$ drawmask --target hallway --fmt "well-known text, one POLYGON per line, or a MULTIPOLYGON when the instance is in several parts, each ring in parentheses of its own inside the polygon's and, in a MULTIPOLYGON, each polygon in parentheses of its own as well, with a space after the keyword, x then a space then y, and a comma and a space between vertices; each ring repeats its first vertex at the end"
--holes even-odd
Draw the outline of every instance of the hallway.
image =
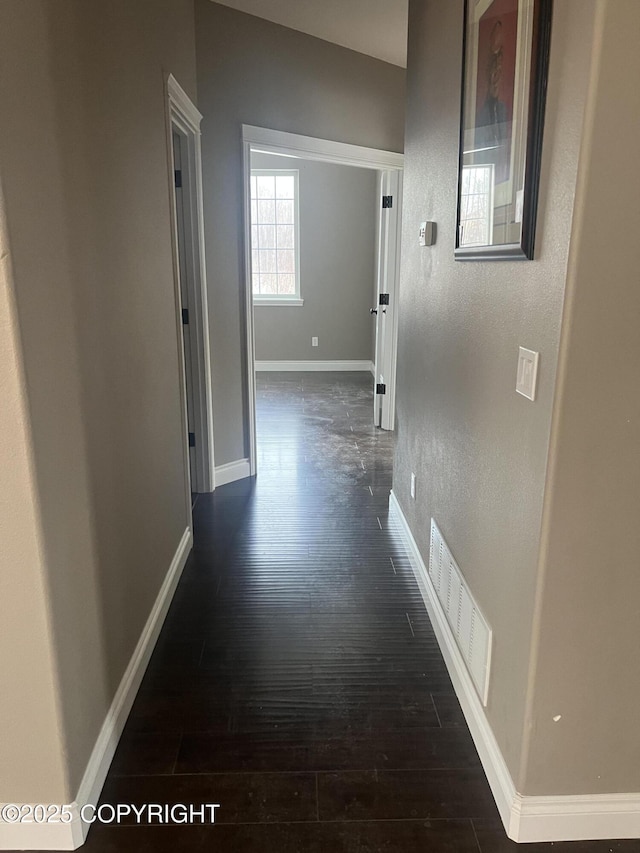
MULTIPOLYGON (((371 377, 367 374, 258 374, 259 477, 256 483, 239 481, 198 499, 195 508, 195 545, 103 791, 102 803, 219 803, 215 826, 93 826, 86 851, 195 851, 301 853, 413 853, 502 853, 519 847, 507 841, 402 546, 387 527, 393 435, 371 427, 371 377)), ((578 853, 633 849, 624 843, 592 842, 565 846, 578 853)), ((535 844, 535 852, 566 847, 535 844)))

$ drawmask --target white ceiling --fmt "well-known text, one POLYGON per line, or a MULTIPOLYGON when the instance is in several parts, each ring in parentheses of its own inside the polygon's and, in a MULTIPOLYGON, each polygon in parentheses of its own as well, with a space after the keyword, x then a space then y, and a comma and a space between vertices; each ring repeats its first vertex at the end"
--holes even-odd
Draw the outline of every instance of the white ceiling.
POLYGON ((408 8, 408 0, 213 0, 221 4, 317 37, 402 67, 406 67, 406 51, 408 8))

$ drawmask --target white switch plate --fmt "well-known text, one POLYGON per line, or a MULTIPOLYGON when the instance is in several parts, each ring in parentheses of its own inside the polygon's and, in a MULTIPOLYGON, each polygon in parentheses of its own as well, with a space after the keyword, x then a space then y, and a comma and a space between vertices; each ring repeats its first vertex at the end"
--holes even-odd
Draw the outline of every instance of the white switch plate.
POLYGON ((436 222, 431 221, 420 222, 419 233, 419 245, 423 247, 427 246, 431 246, 435 244, 436 234, 436 222))
POLYGON ((411 476, 410 489, 410 493, 412 498, 415 499, 416 495, 416 475, 412 471, 411 476))
POLYGON ((318 347, 319 343, 318 342, 318 337, 314 337, 316 336, 312 337, 312 347, 318 347))
POLYGON ((539 352, 520 347, 519 352, 517 374, 516 391, 530 400, 534 402, 536 395, 537 376, 539 359, 539 352))

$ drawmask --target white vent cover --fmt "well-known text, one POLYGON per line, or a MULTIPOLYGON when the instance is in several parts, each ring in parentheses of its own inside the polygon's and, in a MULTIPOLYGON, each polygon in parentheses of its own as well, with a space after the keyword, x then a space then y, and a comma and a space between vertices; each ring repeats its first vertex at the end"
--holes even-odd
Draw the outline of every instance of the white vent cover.
POLYGON ((487 705, 492 639, 492 632, 485 618, 479 609, 465 582, 462 574, 434 520, 432 518, 430 548, 429 575, 442 609, 483 705, 487 705))

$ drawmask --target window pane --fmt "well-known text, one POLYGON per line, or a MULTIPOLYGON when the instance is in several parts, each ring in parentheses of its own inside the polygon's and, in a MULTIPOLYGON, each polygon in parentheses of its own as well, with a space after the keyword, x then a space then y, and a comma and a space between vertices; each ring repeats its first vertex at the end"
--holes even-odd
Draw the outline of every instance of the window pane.
POLYGON ((475 193, 488 193, 490 188, 489 185, 489 180, 491 176, 491 169, 479 167, 479 168, 473 170, 472 178, 471 191, 475 193))
POLYGON ((257 196, 261 199, 271 199, 275 197, 275 177, 272 175, 257 175, 257 196))
POLYGON ((257 222, 262 223, 275 223, 275 214, 276 210, 274 201, 265 201, 261 200, 258 203, 257 222))
POLYGON ((290 175, 284 176, 276 176, 276 197, 280 199, 294 199, 294 189, 295 185, 294 180, 294 176, 290 175))
POLYGON ((260 250, 260 273, 277 273, 276 262, 276 254, 275 250, 260 250))
POLYGON ((281 200, 276 201, 277 207, 277 222, 280 224, 294 224, 294 205, 293 201, 281 200))
POLYGON ((260 248, 266 249, 275 248, 276 246, 275 240, 276 238, 276 229, 275 225, 261 225, 258 226, 258 236, 260 248))
POLYGON ((487 215, 487 197, 482 195, 469 195, 465 201, 465 219, 481 219, 487 215))
POLYGON ((273 296, 292 297, 299 293, 296 272, 296 177, 290 174, 281 174, 277 172, 269 174, 251 174, 251 241, 252 283, 254 295, 264 297, 273 296))
POLYGON ((493 214, 493 194, 494 166, 490 164, 463 165, 461 198, 460 199, 460 244, 464 246, 475 245, 488 245, 492 244, 493 214))
POLYGON ((260 274, 260 293, 263 295, 273 295, 277 294, 277 281, 278 277, 276 275, 264 274, 260 274))
POLYGON ((278 248, 290 249, 294 248, 294 225, 277 225, 277 242, 278 248))
POLYGON ((486 245, 488 241, 488 237, 486 223, 481 220, 469 220, 464 223, 464 238, 465 244, 472 245, 486 245))
POLYGON ((277 254, 278 272, 282 273, 293 274, 295 273, 295 265, 294 252, 290 250, 279 250, 277 254))
POLYGON ((295 295, 295 275, 278 275, 278 293, 281 295, 295 295))

